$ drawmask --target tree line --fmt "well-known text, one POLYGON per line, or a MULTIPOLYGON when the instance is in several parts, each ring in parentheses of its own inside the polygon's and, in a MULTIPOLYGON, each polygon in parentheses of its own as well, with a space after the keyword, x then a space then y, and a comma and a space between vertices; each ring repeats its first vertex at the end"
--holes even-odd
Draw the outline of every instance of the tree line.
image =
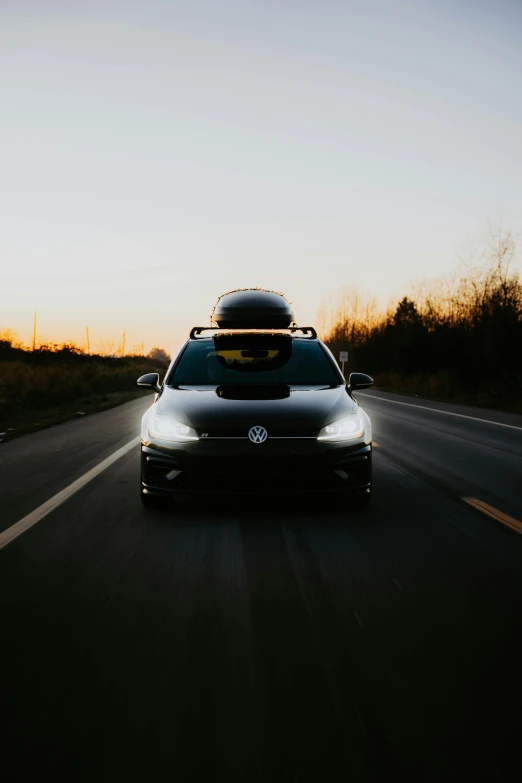
POLYGON ((33 350, 24 346, 16 340, 11 330, 0 331, 0 361, 22 361, 34 365, 76 364, 88 362, 103 362, 108 365, 116 365, 130 359, 150 360, 158 364, 162 367, 167 367, 170 361, 170 357, 164 349, 159 347, 153 347, 146 355, 141 351, 134 350, 123 355, 119 352, 107 351, 86 352, 84 348, 74 343, 51 343, 39 344, 33 350))
POLYGON ((491 231, 478 252, 470 252, 457 271, 449 277, 430 282, 402 299, 385 313, 378 313, 373 300, 365 300, 355 291, 343 290, 335 307, 328 314, 323 307, 323 335, 326 343, 335 353, 347 348, 350 355, 349 371, 364 371, 376 376, 393 374, 403 380, 402 386, 414 376, 445 378, 446 386, 469 391, 490 390, 499 395, 513 397, 522 393, 522 283, 514 265, 516 258, 516 241, 511 232, 499 228, 491 231))

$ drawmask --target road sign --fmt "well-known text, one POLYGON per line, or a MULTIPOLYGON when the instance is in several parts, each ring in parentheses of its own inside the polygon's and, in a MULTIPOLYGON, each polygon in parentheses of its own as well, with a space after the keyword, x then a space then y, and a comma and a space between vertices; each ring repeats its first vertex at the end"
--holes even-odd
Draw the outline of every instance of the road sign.
POLYGON ((345 368, 345 364, 348 360, 348 351, 340 351, 339 356, 339 360, 341 364, 341 367, 343 376, 344 376, 345 368))

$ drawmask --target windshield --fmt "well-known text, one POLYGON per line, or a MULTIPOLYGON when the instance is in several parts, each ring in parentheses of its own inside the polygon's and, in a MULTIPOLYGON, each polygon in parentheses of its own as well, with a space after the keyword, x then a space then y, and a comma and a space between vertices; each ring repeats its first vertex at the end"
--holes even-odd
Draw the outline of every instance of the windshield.
POLYGON ((227 335, 210 339, 203 339, 188 343, 177 365, 171 372, 166 381, 169 386, 178 386, 264 384, 312 385, 330 386, 341 384, 338 373, 318 341, 306 339, 293 339, 287 335, 255 336, 227 335))

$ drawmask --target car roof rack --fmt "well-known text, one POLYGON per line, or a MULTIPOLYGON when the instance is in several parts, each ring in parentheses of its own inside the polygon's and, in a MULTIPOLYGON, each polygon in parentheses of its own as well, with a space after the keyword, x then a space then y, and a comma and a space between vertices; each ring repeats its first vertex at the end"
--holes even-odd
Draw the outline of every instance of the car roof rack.
MULTIPOLYGON (((230 329, 226 329, 210 326, 211 327, 195 326, 190 330, 190 339, 194 339, 201 338, 203 332, 213 331, 221 333, 248 332, 263 332, 272 331, 266 328, 230 329)), ((273 331, 281 333, 288 332, 292 333, 300 331, 311 339, 317 338, 317 333, 314 327, 302 327, 295 325, 285 328, 277 328, 273 331)))
POLYGON ((294 326, 290 328, 290 332, 301 331, 304 335, 309 334, 311 339, 317 338, 317 333, 314 327, 308 326, 306 327, 294 326))

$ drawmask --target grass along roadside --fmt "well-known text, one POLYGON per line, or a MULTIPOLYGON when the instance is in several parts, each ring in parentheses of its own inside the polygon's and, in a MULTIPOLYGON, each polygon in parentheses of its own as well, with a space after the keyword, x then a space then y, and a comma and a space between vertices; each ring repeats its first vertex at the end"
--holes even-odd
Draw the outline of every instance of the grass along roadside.
POLYGON ((59 406, 55 406, 40 410, 34 410, 18 411, 7 418, 0 418, 0 443, 12 440, 17 437, 77 418, 105 410, 144 396, 144 391, 139 389, 126 391, 114 392, 103 394, 94 394, 59 406))
POLYGON ((64 346, 55 350, 43 348, 33 352, 3 344, 0 340, 0 442, 81 416, 111 408, 141 396, 145 393, 137 387, 136 382, 141 375, 151 372, 158 372, 162 378, 168 363, 168 357, 147 357, 139 356, 109 357, 84 354, 74 347, 64 346))
POLYGON ((409 376, 398 373, 379 373, 374 376, 374 389, 378 391, 389 392, 441 402, 445 402, 490 409, 513 413, 522 414, 522 400, 516 386, 512 389, 499 387, 467 389, 457 385, 448 373, 442 372, 434 374, 414 374, 409 376))

